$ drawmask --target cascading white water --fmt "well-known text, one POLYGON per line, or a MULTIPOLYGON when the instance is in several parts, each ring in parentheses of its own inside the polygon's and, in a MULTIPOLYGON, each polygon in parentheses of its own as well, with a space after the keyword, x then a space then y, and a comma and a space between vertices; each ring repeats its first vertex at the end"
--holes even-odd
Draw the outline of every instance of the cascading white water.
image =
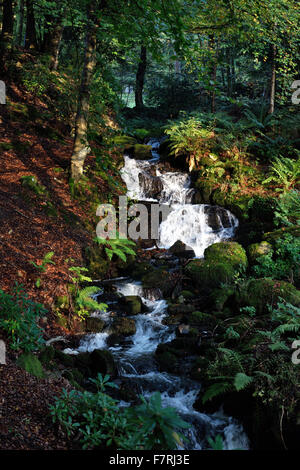
MULTIPOLYGON (((210 206, 203 204, 191 204, 193 192, 189 175, 182 172, 163 172, 155 167, 153 161, 141 161, 125 156, 125 165, 121 171, 122 178, 126 184, 128 197, 142 201, 154 201, 164 204, 169 204, 172 209, 166 220, 160 224, 158 246, 168 250, 178 239, 194 250, 196 257, 202 257, 205 249, 212 244, 232 238, 238 226, 238 220, 229 210, 215 206, 210 206), (212 215, 206 212, 207 207, 214 211, 214 225, 210 221, 212 215)), ((156 141, 151 141, 154 146, 156 141)))
MULTIPOLYGON (((158 345, 173 340, 175 336, 174 328, 161 323, 167 314, 167 302, 162 299, 159 289, 152 291, 143 288, 141 283, 121 280, 114 284, 119 294, 126 296, 134 295, 140 297, 149 312, 133 316, 137 331, 125 345, 109 348, 114 356, 122 377, 136 386, 145 397, 151 396, 154 391, 160 391, 163 405, 174 407, 185 420, 191 423, 191 428, 185 433, 188 440, 185 449, 200 450, 207 447, 207 438, 220 434, 223 438, 224 449, 248 449, 249 445, 247 437, 241 426, 230 417, 224 416, 223 412, 207 415, 194 410, 194 406, 200 387, 199 383, 165 372, 159 372, 154 358, 154 353, 158 345)), ((238 224, 237 219, 228 211, 222 208, 212 209, 212 206, 190 204, 192 193, 189 176, 179 172, 169 172, 165 173, 153 168, 153 162, 158 160, 157 142, 153 140, 150 144, 155 147, 152 161, 138 161, 125 156, 125 165, 121 173, 128 190, 127 195, 134 199, 155 201, 171 204, 173 209, 169 216, 160 226, 160 247, 168 248, 179 240, 194 249, 196 256, 203 256, 204 249, 214 243, 232 237, 238 224), (151 187, 153 172, 160 181, 159 185, 155 179, 156 190, 161 189, 154 199, 146 195, 145 184, 151 187)), ((75 353, 108 347, 106 341, 108 332, 86 335, 77 351, 68 350, 64 352, 75 353)), ((128 406, 130 404, 122 401, 119 406, 128 406)), ((105 318, 109 319, 109 311, 105 318)))
MULTIPOLYGON (((208 217, 205 211, 206 205, 200 205, 185 204, 173 206, 173 210, 169 215, 166 220, 161 223, 159 231, 159 241, 158 246, 161 248, 170 248, 178 239, 194 250, 196 257, 202 257, 206 248, 213 244, 233 237, 235 230, 238 225, 238 221, 233 215, 229 213, 232 221, 230 227, 224 227, 219 217, 219 227, 215 231, 208 223, 208 217)), ((224 211, 229 212, 224 209, 224 211)))

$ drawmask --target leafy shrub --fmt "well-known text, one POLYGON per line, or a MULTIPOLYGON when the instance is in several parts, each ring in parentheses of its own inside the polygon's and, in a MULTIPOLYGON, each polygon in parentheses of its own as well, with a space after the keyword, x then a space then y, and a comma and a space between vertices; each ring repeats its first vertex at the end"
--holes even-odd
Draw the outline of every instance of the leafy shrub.
POLYGON ((132 408, 120 408, 118 402, 105 393, 106 387, 118 387, 113 383, 109 382, 109 376, 102 377, 99 373, 96 379, 90 379, 97 388, 97 393, 73 391, 68 393, 65 389, 61 396, 57 398, 55 404, 49 408, 53 421, 59 423, 69 438, 78 435, 83 449, 104 448, 131 450, 146 449, 172 449, 181 444, 181 439, 176 430, 189 427, 188 425, 178 417, 174 409, 170 408, 162 408, 160 394, 156 392, 148 401, 143 398, 140 406, 132 408))
POLYGON ((122 239, 118 238, 114 239, 106 239, 97 237, 93 240, 100 245, 104 246, 107 257, 111 260, 114 254, 115 255, 125 262, 127 258, 126 255, 130 255, 134 256, 136 255, 135 251, 131 247, 135 247, 135 242, 131 240, 127 239, 122 239))
POLYGON ((7 334, 10 340, 10 347, 15 350, 22 350, 25 352, 30 352, 40 349, 44 343, 42 335, 42 329, 38 326, 37 321, 39 317, 44 316, 47 312, 45 308, 40 304, 29 299, 22 286, 16 284, 11 294, 6 293, 2 290, 0 290, 0 326, 7 334))
POLYGON ((279 238, 275 243, 275 251, 271 251, 265 255, 261 256, 257 259, 257 264, 252 269, 257 277, 270 277, 274 279, 286 279, 292 282, 299 277, 300 253, 300 239, 287 234, 283 238, 279 238))

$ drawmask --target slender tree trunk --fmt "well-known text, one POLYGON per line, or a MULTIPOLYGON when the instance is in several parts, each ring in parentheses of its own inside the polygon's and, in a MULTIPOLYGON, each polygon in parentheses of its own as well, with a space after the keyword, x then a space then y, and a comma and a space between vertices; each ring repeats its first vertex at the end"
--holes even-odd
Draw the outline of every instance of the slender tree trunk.
POLYGON ((28 49, 36 49, 37 47, 37 39, 36 35, 35 18, 34 14, 33 1, 31 0, 26 0, 27 17, 26 20, 26 31, 25 48, 28 49))
POLYGON ((210 93, 211 101, 211 113, 215 113, 216 111, 216 87, 217 67, 217 54, 215 41, 215 37, 211 34, 209 41, 210 48, 212 52, 213 56, 213 60, 211 70, 211 80, 213 89, 210 93))
MULTIPOLYGON (((96 53, 96 35, 97 27, 93 21, 87 25, 85 44, 85 56, 80 89, 75 127, 75 137, 72 157, 71 158, 71 176, 77 183, 83 174, 84 163, 89 151, 89 147, 87 139, 88 123, 88 117, 90 105, 90 86, 96 62, 95 51, 96 53)), ((88 17, 91 19, 93 15, 93 7, 91 1, 89 8, 89 12, 88 17)))
POLYGON ((11 44, 13 35, 13 5, 12 0, 3 0, 3 17, 2 21, 1 42, 1 47, 2 51, 7 48, 11 44))
POLYGON ((140 57, 140 59, 136 75, 135 101, 136 107, 137 109, 141 109, 144 107, 143 98, 143 90, 144 86, 145 78, 147 63, 147 51, 145 46, 141 46, 140 57))
POLYGON ((275 95, 276 75, 276 46, 274 43, 272 46, 272 67, 271 71, 270 90, 270 95, 269 110, 269 114, 273 114, 274 113, 275 105, 275 95))
POLYGON ((16 38, 16 44, 20 46, 23 46, 23 33, 24 19, 24 15, 25 5, 24 0, 19 0, 18 7, 18 17, 17 21, 16 38))
POLYGON ((63 32, 63 28, 61 20, 55 22, 55 18, 52 18, 52 25, 49 29, 45 36, 44 45, 44 51, 50 55, 50 67, 49 65, 50 70, 57 70, 58 67, 59 51, 61 41, 63 32))

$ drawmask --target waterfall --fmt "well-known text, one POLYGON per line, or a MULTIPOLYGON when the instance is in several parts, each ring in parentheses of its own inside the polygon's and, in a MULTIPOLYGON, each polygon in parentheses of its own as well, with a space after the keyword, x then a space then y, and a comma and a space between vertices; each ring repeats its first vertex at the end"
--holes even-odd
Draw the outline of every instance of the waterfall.
MULTIPOLYGON (((232 418, 224 415, 221 411, 212 415, 206 415, 195 410, 194 406, 200 387, 199 383, 185 377, 158 371, 154 353, 159 344, 171 341, 175 338, 175 327, 165 325, 163 321, 167 315, 167 302, 163 298, 159 289, 146 289, 137 281, 119 279, 114 281, 114 286, 120 296, 139 296, 147 309, 146 313, 135 315, 136 332, 125 345, 109 347, 118 365, 119 372, 123 380, 127 380, 147 398, 155 391, 160 391, 163 406, 170 406, 175 408, 183 419, 191 423, 191 428, 184 432, 189 442, 183 446, 188 450, 199 450, 207 448, 207 437, 215 437, 218 433, 222 436, 225 449, 249 449, 248 439, 241 425, 232 418)), ((170 248, 178 239, 193 249, 197 257, 202 257, 205 248, 212 244, 232 237, 238 225, 236 217, 227 210, 217 206, 191 204, 193 192, 189 175, 182 172, 164 172, 155 165, 159 158, 157 141, 153 139, 149 142, 153 148, 153 159, 146 161, 140 161, 124 156, 125 165, 121 172, 122 177, 127 186, 129 198, 145 201, 152 201, 170 204, 172 209, 166 220, 160 224, 158 245, 162 248, 170 248)), ((64 350, 71 354, 103 348, 108 348, 106 341, 108 332, 86 335, 77 350, 64 350)), ((119 406, 129 406, 130 404, 122 401, 119 406)), ((109 317, 108 311, 105 317, 109 317)))

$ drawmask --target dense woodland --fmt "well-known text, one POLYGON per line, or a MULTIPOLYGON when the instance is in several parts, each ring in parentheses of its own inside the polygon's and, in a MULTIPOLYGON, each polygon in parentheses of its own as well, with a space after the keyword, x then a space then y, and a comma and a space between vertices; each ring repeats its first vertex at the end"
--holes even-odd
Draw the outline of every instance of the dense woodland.
MULTIPOLYGON (((174 339, 158 344, 153 356, 158 372, 180 376, 199 387, 194 410, 211 415, 223 405, 224 413, 241 423, 248 437, 250 449, 296 449, 300 435, 300 356, 297 352, 300 336, 300 184, 300 8, 295 0, 0 0, 0 79, 6 87, 6 104, 0 104, 0 220, 0 341, 6 345, 6 359, 0 367, 0 448, 8 450, 104 449, 117 450, 194 448, 188 444, 190 423, 176 409, 166 406, 154 384, 151 396, 141 397, 141 390, 124 379, 117 360, 108 347, 72 354, 64 353, 65 348, 77 349, 85 335, 108 332, 105 321, 90 314, 107 309, 110 301, 118 304, 112 314, 107 345, 122 345, 137 336, 137 319, 147 309, 138 295, 120 295, 106 280, 124 277, 140 282, 145 289, 158 289, 166 301, 168 315, 162 322, 174 330, 174 339), (144 250, 154 245, 141 240, 98 238, 95 231, 99 218, 95 213, 100 202, 118 206, 118 197, 127 193, 122 173, 124 153, 137 161, 151 159, 151 138, 159 142, 159 172, 185 172, 194 188, 191 203, 228 211, 240 221, 233 238, 206 247, 203 258, 183 255, 182 240, 167 249, 144 250), (122 408, 120 400, 130 405, 122 408)), ((201 437, 201 449, 226 449, 226 439, 219 429, 201 437)), ((147 181, 156 199, 162 190, 157 173, 152 172, 147 181)), ((212 228, 217 216, 209 214, 212 228)))

